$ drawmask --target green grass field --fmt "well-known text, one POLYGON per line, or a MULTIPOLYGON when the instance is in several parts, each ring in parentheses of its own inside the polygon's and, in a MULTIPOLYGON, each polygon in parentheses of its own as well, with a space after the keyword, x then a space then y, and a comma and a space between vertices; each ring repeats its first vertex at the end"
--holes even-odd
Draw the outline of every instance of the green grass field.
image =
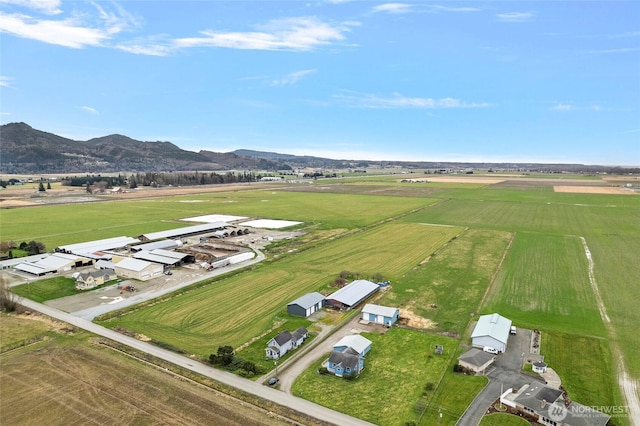
POLYGON ((349 229, 360 228, 430 204, 436 200, 412 197, 396 198, 391 203, 387 197, 329 193, 323 194, 255 190, 247 191, 206 193, 172 197, 122 201, 112 201, 13 209, 0 209, 0 222, 2 226, 2 239, 19 242, 35 240, 43 242, 50 251, 57 246, 123 235, 134 237, 147 233, 187 226, 191 223, 178 222, 177 219, 207 214, 224 214, 301 221, 320 229, 349 229))
POLYGON ((508 245, 512 234, 506 232, 474 229, 470 229, 463 232, 443 247, 425 263, 415 268, 408 273, 384 296, 383 303, 410 309, 421 316, 434 322, 434 331, 443 331, 461 336, 471 318, 475 314, 508 245))
POLYGON ((498 275, 490 298, 485 307, 485 312, 498 312, 511 319, 516 324, 524 327, 551 330, 558 330, 594 336, 604 336, 606 332, 598 310, 594 294, 589 282, 587 261, 580 239, 570 236, 560 236, 520 232, 516 234, 514 241, 498 275))
POLYGON ((218 346, 227 345, 237 347, 279 324, 287 303, 306 293, 324 288, 344 269, 369 276, 379 273, 394 281, 422 261, 459 232, 460 228, 407 224, 387 224, 372 230, 355 234, 290 255, 278 261, 258 266, 251 270, 180 295, 179 297, 136 310, 123 316, 108 320, 104 324, 111 326, 120 326, 136 331, 156 340, 166 342, 190 352, 205 356, 218 346), (405 247, 413 247, 408 252, 405 247))
MULTIPOLYGON (((134 235, 187 225, 176 218, 217 213, 304 221, 310 235, 279 248, 277 257, 251 269, 107 321, 109 326, 121 326, 206 357, 220 345, 238 346, 287 326, 286 303, 307 292, 328 289, 328 285, 343 269, 367 275, 381 273, 393 282, 393 288, 385 294, 381 302, 410 308, 416 313, 437 323, 435 330, 462 335, 473 313, 498 311, 519 325, 542 330, 544 358, 559 372, 573 400, 593 405, 622 404, 616 378, 615 347, 620 349, 631 377, 640 380, 640 338, 636 332, 640 322, 636 283, 640 282, 640 196, 554 193, 552 183, 515 180, 493 185, 466 183, 401 184, 403 175, 332 180, 285 190, 221 192, 141 200, 0 210, 0 223, 3 239, 44 241, 47 247, 121 235, 134 235), (584 237, 593 258, 593 273, 611 323, 603 324, 589 279, 587 258, 580 237, 584 237), (492 289, 482 305, 487 287, 492 289)), ((446 372, 420 424, 429 424, 440 409, 445 423, 452 424, 471 395, 483 386, 483 382, 446 372), (452 397, 457 388, 465 388, 458 400, 452 397)), ((261 357, 260 339, 244 350, 248 357, 261 357)), ((360 390, 349 384, 341 390, 354 400, 360 390)), ((413 408, 408 405, 398 418, 412 420, 413 408)), ((385 395, 378 395, 366 404, 382 404, 385 395)), ((369 368, 365 373, 373 381, 378 380, 369 368)), ((421 384, 409 389, 420 394, 421 384)), ((398 354, 401 363, 411 362, 398 354)), ((427 333, 416 336, 442 337, 427 333)))
POLYGON ((397 328, 392 328, 386 334, 362 333, 363 336, 372 341, 372 349, 366 356, 365 369, 357 379, 349 381, 330 375, 318 375, 317 371, 322 361, 316 363, 296 380, 292 390, 293 394, 339 411, 347 413, 379 425, 401 425, 408 421, 416 421, 420 416, 423 403, 431 398, 434 390, 425 390, 427 383, 432 383, 435 387, 449 364, 450 358, 446 356, 433 355, 433 351, 436 344, 452 347, 457 345, 457 341, 443 336, 397 328))

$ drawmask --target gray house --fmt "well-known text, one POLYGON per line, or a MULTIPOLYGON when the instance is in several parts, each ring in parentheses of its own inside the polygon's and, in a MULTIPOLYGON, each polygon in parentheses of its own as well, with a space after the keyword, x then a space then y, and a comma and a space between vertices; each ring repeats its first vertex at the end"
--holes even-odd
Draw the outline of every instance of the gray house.
POLYGON ((288 330, 284 330, 269 341, 265 350, 265 354, 266 358, 275 360, 280 358, 288 352, 293 350, 300 346, 308 336, 308 332, 305 327, 301 327, 290 333, 288 330))
POLYGON ((291 302, 287 306, 287 314, 293 315, 307 317, 314 313, 322 308, 324 300, 324 295, 317 292, 312 292, 314 293, 309 293, 291 302))

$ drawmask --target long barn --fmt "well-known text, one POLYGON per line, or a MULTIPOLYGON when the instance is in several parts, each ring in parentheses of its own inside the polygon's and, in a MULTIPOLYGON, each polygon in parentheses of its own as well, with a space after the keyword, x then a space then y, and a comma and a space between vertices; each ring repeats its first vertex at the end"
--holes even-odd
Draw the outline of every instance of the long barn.
POLYGON ((379 286, 371 281, 365 280, 356 280, 333 293, 325 298, 325 305, 343 309, 350 309, 358 305, 364 301, 379 290, 379 286))

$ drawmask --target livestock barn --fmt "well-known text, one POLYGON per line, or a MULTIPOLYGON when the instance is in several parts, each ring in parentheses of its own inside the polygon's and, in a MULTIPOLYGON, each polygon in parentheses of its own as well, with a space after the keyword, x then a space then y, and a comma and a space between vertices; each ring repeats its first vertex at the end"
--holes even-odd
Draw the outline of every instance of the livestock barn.
POLYGON ((325 298, 325 305, 343 309, 350 309, 358 305, 364 301, 379 290, 379 286, 371 281, 365 280, 356 280, 333 293, 325 298))

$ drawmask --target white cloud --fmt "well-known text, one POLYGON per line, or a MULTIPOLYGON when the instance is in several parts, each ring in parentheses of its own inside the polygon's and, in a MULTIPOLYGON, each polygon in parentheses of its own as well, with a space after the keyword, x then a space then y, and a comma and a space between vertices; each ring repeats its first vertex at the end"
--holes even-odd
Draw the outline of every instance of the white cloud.
POLYGON ((549 109, 552 111, 570 111, 574 109, 574 108, 571 104, 565 103, 555 103, 557 104, 553 106, 549 109))
POLYGON ((62 13, 61 8, 60 10, 61 0, 0 0, 0 2, 10 4, 16 5, 39 11, 47 14, 54 15, 62 13))
POLYGON ((253 50, 283 50, 308 51, 323 45, 327 45, 345 39, 344 35, 354 23, 329 24, 312 17, 297 17, 273 20, 256 28, 259 31, 239 32, 223 32, 208 30, 201 32, 202 37, 180 38, 172 40, 175 48, 205 47, 220 47, 253 50))
POLYGON ((461 13, 474 12, 480 11, 483 10, 478 8, 472 7, 456 7, 437 5, 431 5, 429 6, 432 10, 436 11, 451 12, 463 12, 461 13))
POLYGON ((301 70, 290 73, 282 78, 277 80, 273 80, 271 83, 272 86, 288 86, 295 85, 299 80, 308 75, 318 71, 315 69, 309 69, 305 70, 301 70))
POLYGON ((354 93, 352 94, 344 94, 332 95, 333 98, 346 105, 352 107, 374 109, 435 109, 458 108, 481 108, 490 106, 490 104, 483 102, 479 103, 462 101, 458 99, 449 97, 437 99, 417 97, 408 97, 397 94, 391 97, 382 97, 371 94, 362 94, 354 93))
POLYGON ((4 76, 0 76, 0 87, 11 87, 10 81, 13 80, 11 77, 4 76))
POLYGON ((528 12, 510 12, 506 13, 501 13, 496 15, 499 20, 505 22, 521 22, 526 21, 532 18, 535 14, 528 12))
MULTIPOLYGON (((57 19, 49 17, 43 18, 20 13, 9 13, 0 12, 0 31, 20 37, 36 40, 47 43, 73 48, 83 48, 89 46, 102 46, 116 34, 139 25, 136 19, 125 10, 117 4, 113 4, 114 11, 109 11, 97 3, 91 3, 95 8, 97 15, 86 12, 72 11, 71 16, 57 19)), ((45 1, 40 4, 45 10, 57 15, 63 11, 54 8, 59 6, 59 2, 45 1)), ((14 3, 22 5, 35 5, 36 1, 18 1, 10 0, 14 3)))
POLYGON ((595 54, 621 54, 635 52, 640 51, 640 48, 636 47, 627 47, 623 48, 614 48, 610 49, 594 50, 589 51, 586 53, 595 54))
POLYGON ((47 43, 59 45, 72 48, 81 48, 87 46, 98 46, 109 37, 103 29, 85 27, 71 19, 57 20, 41 20, 32 18, 29 16, 18 14, 5 14, 0 11, 0 31, 10 33, 16 36, 26 38, 33 39, 47 43))
POLYGON ((372 8, 372 12, 375 13, 380 12, 384 12, 394 14, 401 14, 408 13, 412 11, 412 5, 405 3, 387 3, 385 4, 379 5, 372 8))
POLYGON ((82 106, 79 108, 85 111, 94 115, 99 115, 99 112, 95 109, 91 107, 87 106, 82 106))

